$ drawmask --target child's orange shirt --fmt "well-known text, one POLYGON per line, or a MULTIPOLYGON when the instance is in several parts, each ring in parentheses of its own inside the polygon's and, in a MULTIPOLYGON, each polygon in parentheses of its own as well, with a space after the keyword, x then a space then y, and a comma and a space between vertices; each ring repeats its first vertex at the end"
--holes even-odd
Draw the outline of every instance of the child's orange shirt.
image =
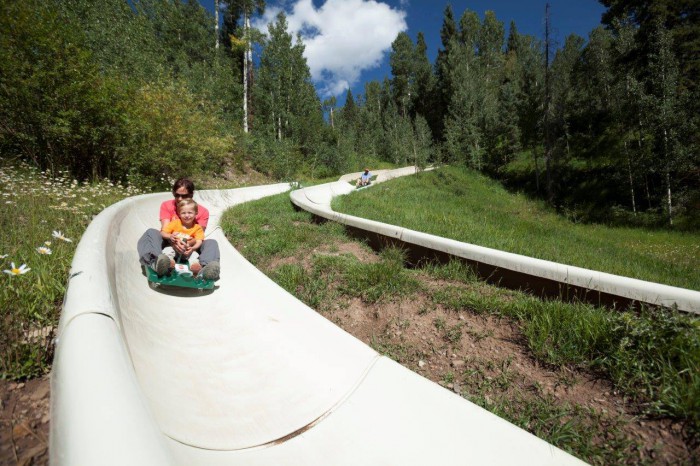
POLYGON ((178 218, 176 218, 163 227, 162 231, 166 233, 176 233, 185 234, 194 239, 199 240, 204 240, 204 231, 199 224, 195 223, 192 228, 187 228, 183 226, 181 220, 178 218))

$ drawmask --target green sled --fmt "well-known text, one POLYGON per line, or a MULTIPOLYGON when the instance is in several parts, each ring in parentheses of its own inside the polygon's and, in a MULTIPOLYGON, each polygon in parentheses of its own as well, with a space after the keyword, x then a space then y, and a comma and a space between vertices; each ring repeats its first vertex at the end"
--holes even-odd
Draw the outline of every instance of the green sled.
POLYGON ((186 276, 180 273, 173 271, 168 275, 158 277, 157 273, 150 267, 144 266, 148 281, 158 286, 162 286, 162 285, 186 288, 203 289, 213 289, 215 285, 215 281, 191 276, 186 276))

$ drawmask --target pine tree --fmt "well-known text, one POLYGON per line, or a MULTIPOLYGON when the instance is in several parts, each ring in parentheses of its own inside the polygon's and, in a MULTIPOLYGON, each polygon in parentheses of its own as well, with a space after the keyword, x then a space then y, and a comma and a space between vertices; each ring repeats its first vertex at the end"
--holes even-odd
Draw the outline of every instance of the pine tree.
POLYGON ((287 31, 286 16, 281 12, 274 23, 269 25, 269 35, 261 54, 258 80, 255 89, 255 94, 260 103, 259 119, 264 128, 263 132, 281 141, 289 139, 300 146, 305 153, 309 154, 317 142, 316 138, 322 125, 321 105, 312 84, 309 68, 303 55, 304 47, 299 36, 294 44, 292 37, 287 31))
POLYGON ((426 167, 431 156, 432 146, 432 135, 426 119, 421 115, 417 115, 414 121, 413 132, 413 160, 412 162, 420 171, 426 167))
POLYGON ((496 17, 493 11, 487 11, 477 35, 478 64, 482 81, 482 86, 479 124, 481 133, 484 137, 484 144, 485 158, 490 168, 494 168, 498 163, 499 141, 503 137, 502 126, 499 121, 499 101, 503 70, 504 56, 503 52, 504 38, 504 25, 496 17))
POLYGON ((480 170, 484 159, 484 137, 481 126, 481 106, 484 101, 484 89, 482 85, 481 72, 473 49, 468 48, 453 39, 446 60, 446 68, 450 70, 449 79, 453 84, 453 91, 449 102, 448 111, 445 121, 445 147, 450 160, 468 165, 480 170))
POLYGON ((400 114, 405 117, 412 113, 412 99, 415 94, 415 64, 416 66, 414 47, 410 37, 404 32, 400 32, 392 44, 392 50, 390 54, 390 64, 393 77, 392 80, 392 89, 394 101, 399 109, 400 114))
POLYGON ((580 109, 577 107, 576 94, 577 90, 573 80, 575 71, 579 63, 585 41, 579 36, 572 34, 567 37, 563 48, 557 51, 550 67, 551 83, 550 106, 546 109, 548 113, 550 154, 549 163, 550 181, 548 191, 549 202, 554 202, 561 179, 557 177, 559 169, 571 158, 572 130, 572 123, 580 109))
POLYGON ((543 136, 542 118, 544 106, 544 95, 543 56, 541 43, 531 35, 519 35, 517 43, 517 68, 520 73, 520 90, 517 97, 517 103, 518 126, 520 130, 520 145, 531 153, 534 164, 535 189, 538 193, 540 189, 539 176, 539 163, 538 154, 543 136))
POLYGON ((449 105, 450 97, 452 93, 452 84, 450 80, 450 70, 447 62, 451 44, 457 44, 457 25, 454 19, 452 8, 449 4, 445 7, 443 22, 440 33, 442 48, 438 50, 435 65, 436 81, 436 91, 433 103, 436 117, 430 122, 433 133, 437 139, 442 139, 444 136, 445 117, 449 105))
POLYGON ((413 100, 413 107, 417 114, 423 115, 428 123, 436 118, 433 104, 435 97, 435 77, 432 66, 427 55, 427 45, 423 33, 418 32, 415 51, 415 94, 413 100))
POLYGON ((358 153, 374 158, 378 157, 380 153, 384 138, 382 119, 381 86, 379 82, 375 81, 371 81, 365 84, 364 104, 358 109, 357 140, 355 148, 358 153))

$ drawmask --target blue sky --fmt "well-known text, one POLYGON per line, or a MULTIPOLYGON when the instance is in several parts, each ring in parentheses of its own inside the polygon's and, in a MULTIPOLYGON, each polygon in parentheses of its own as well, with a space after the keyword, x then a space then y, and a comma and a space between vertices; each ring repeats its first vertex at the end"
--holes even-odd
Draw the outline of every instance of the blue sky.
MULTIPOLYGON (((404 31, 415 41, 418 32, 423 32, 428 46, 428 55, 432 63, 441 45, 439 33, 443 20, 445 5, 451 3, 456 22, 466 9, 475 11, 482 19, 485 11, 492 10, 504 24, 507 36, 510 21, 514 20, 519 33, 544 38, 544 17, 546 0, 471 0, 467 1, 391 0, 283 0, 268 1, 264 18, 257 18, 253 25, 266 31, 265 24, 273 19, 280 10, 285 10, 292 33, 301 31, 306 45, 305 54, 321 99, 335 94, 341 103, 349 86, 354 95, 363 93, 364 83, 371 80, 383 80, 385 76, 390 76, 389 55, 391 44, 399 32, 404 31)), ((604 8, 597 0, 549 0, 552 33, 555 43, 562 44, 569 34, 574 33, 587 38, 590 31, 599 25, 604 8)), ((213 0, 200 0, 201 4, 213 12, 213 0)))

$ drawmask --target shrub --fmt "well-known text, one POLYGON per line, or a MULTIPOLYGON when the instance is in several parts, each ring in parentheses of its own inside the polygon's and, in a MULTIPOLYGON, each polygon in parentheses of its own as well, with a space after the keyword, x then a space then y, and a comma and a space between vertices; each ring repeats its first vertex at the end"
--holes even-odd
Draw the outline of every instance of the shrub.
POLYGON ((219 134, 217 120, 198 108, 198 104, 190 93, 181 86, 167 81, 143 86, 134 96, 128 116, 127 131, 130 139, 120 148, 120 164, 124 172, 128 173, 142 185, 155 182, 161 178, 170 179, 191 175, 222 163, 224 155, 231 150, 233 143, 232 137, 219 134))

